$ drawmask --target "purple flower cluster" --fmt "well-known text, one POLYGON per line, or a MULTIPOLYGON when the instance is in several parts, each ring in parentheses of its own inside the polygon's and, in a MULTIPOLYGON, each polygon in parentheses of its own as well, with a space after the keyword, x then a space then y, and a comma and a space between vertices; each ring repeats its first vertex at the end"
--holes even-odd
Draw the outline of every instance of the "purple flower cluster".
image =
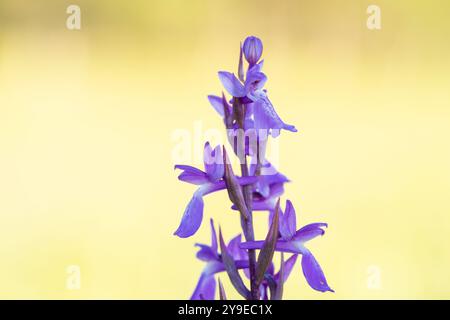
MULTIPOLYGON (((224 146, 213 147, 207 142, 204 148, 204 170, 186 165, 176 165, 175 168, 182 170, 178 179, 198 186, 186 208, 179 226, 174 234, 182 238, 190 237, 200 228, 203 218, 204 205, 203 196, 226 189, 232 204, 230 208, 239 212, 242 233, 225 244, 221 230, 218 238, 211 218, 211 245, 197 244, 200 249, 196 257, 206 263, 191 299, 214 299, 216 290, 216 273, 226 272, 234 288, 246 299, 255 300, 282 299, 284 283, 288 278, 297 260, 298 255, 301 255, 301 267, 308 284, 314 289, 321 292, 332 291, 319 264, 311 252, 305 246, 306 242, 324 234, 327 223, 312 223, 297 229, 296 213, 291 201, 287 200, 284 211, 280 206, 280 197, 284 191, 284 184, 289 181, 287 177, 277 171, 273 165, 264 157, 268 136, 277 137, 281 130, 296 132, 296 128, 282 121, 276 112, 264 88, 268 77, 262 72, 263 64, 261 60, 263 45, 259 38, 251 36, 246 38, 241 48, 237 75, 224 71, 219 71, 219 79, 231 98, 227 99, 225 95, 220 96, 208 96, 210 103, 223 119, 232 149, 240 162, 240 176, 235 175, 224 146), (269 230, 264 240, 255 240, 253 225, 253 211, 268 211, 269 230), (273 261, 275 252, 281 252, 281 261, 277 273, 273 261), (242 277, 242 273, 248 278, 250 286, 246 285, 242 277), (249 65, 244 73, 244 57, 249 65), (286 261, 284 254, 292 254, 286 261)), ((226 299, 225 291, 219 279, 219 295, 221 299, 226 299)))

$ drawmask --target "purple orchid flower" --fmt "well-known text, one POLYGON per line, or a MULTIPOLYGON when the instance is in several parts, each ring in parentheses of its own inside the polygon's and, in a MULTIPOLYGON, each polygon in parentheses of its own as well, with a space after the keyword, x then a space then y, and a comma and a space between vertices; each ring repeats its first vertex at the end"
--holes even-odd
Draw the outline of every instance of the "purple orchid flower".
MULTIPOLYGON (((289 182, 288 178, 277 170, 270 162, 266 160, 262 165, 260 169, 258 181, 255 185, 254 192, 264 198, 269 198, 275 196, 272 194, 271 196, 271 186, 278 184, 284 185, 282 184, 289 182)), ((256 175, 256 168, 257 168, 256 164, 250 164, 250 175, 256 175)))
MULTIPOLYGON (((211 230, 211 244, 210 246, 203 244, 196 244, 200 249, 197 253, 197 258, 207 263, 204 268, 194 291, 191 297, 191 300, 213 300, 215 296, 216 285, 215 274, 222 272, 226 270, 218 250, 218 245, 217 236, 214 225, 213 219, 210 220, 211 230)), ((235 237, 228 243, 227 248, 235 261, 236 269, 248 269, 249 265, 248 258, 246 251, 240 248, 241 240, 241 234, 235 237)))
MULTIPOLYGON (((253 200, 252 209, 255 211, 269 211, 273 213, 277 200, 284 192, 284 184, 291 181, 286 176, 281 173, 269 162, 265 160, 265 164, 261 168, 256 182, 253 189, 253 200)), ((249 171, 251 176, 256 176, 256 165, 252 164, 249 171)), ((233 204, 232 209, 236 210, 236 208, 233 204)))
MULTIPOLYGON (((244 83, 241 83, 239 79, 232 73, 224 71, 219 71, 219 78, 222 84, 229 94, 230 94, 234 97, 239 98, 247 105, 251 105, 253 111, 254 123, 254 128, 259 130, 260 129, 270 130, 273 137, 278 136, 280 129, 283 129, 294 132, 298 132, 295 126, 284 123, 278 115, 267 95, 266 90, 263 89, 267 79, 266 75, 262 71, 263 61, 249 66, 244 83)), ((262 51, 262 44, 261 46, 261 53, 262 51)))
MULTIPOLYGON (((180 169, 184 171, 178 176, 179 180, 199 186, 187 206, 183 215, 180 225, 174 234, 182 238, 190 237, 198 230, 202 222, 204 205, 203 196, 215 192, 226 189, 225 181, 223 181, 224 167, 221 146, 217 146, 213 151, 209 143, 206 143, 204 150, 204 163, 205 171, 186 165, 176 165, 174 169, 180 169)), ((253 177, 243 177, 238 179, 239 184, 244 185, 254 183, 257 179, 253 177)))
MULTIPOLYGON (((215 274, 217 274, 225 271, 225 267, 222 262, 221 257, 218 251, 218 245, 217 236, 214 225, 213 219, 210 220, 211 232, 211 245, 200 244, 196 244, 200 249, 196 255, 199 260, 207 262, 202 272, 190 300, 214 300, 215 296, 216 288, 215 274)), ((247 252, 241 248, 241 236, 240 234, 229 241, 227 247, 228 251, 232 256, 235 261, 236 268, 243 270, 248 279, 249 277, 248 269, 249 265, 247 252)), ((284 262, 283 282, 286 282, 294 266, 298 256, 294 254, 289 259, 284 262)), ((268 300, 268 292, 269 284, 266 279, 260 284, 261 300, 268 300)), ((280 270, 276 274, 272 263, 266 272, 268 277, 270 277, 276 282, 281 281, 280 276, 280 270)))
MULTIPOLYGON (((334 292, 329 286, 320 265, 312 254, 304 245, 308 241, 318 236, 323 235, 325 231, 321 228, 327 227, 327 223, 313 223, 305 226, 296 231, 296 217, 295 210, 291 202, 287 199, 286 204, 286 209, 283 215, 280 209, 279 228, 280 237, 277 241, 275 251, 284 252, 302 255, 302 267, 303 273, 309 285, 315 290, 323 292, 329 291, 334 292)), ((263 247, 264 241, 251 241, 240 244, 242 249, 260 249, 263 247)))

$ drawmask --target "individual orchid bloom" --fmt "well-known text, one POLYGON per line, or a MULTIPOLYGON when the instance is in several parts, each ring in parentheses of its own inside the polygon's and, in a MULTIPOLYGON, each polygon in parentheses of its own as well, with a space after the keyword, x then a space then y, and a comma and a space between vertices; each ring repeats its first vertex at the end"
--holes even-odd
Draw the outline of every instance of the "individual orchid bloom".
MULTIPOLYGON (((257 182, 254 184, 253 195, 252 210, 257 211, 269 211, 271 216, 273 215, 278 198, 284 193, 284 184, 291 181, 286 176, 281 173, 269 162, 265 160, 265 164, 260 168, 260 172, 257 178, 257 182)), ((249 172, 251 176, 256 176, 256 164, 251 164, 249 172)), ((233 204, 232 209, 237 210, 236 206, 233 204)))
POLYGON ((245 39, 242 50, 246 59, 250 66, 252 66, 258 62, 261 57, 263 49, 263 45, 262 42, 259 38, 252 36, 250 36, 245 39))
MULTIPOLYGON (((305 246, 306 242, 318 236, 323 235, 325 231, 322 228, 328 227, 326 223, 313 223, 305 226, 296 231, 296 217, 295 210, 291 202, 287 199, 285 213, 279 212, 279 231, 280 237, 277 241, 275 251, 284 252, 302 255, 302 267, 303 273, 309 285, 315 290, 323 292, 329 291, 334 292, 329 286, 322 270, 319 264, 313 255, 305 246)), ((251 241, 240 244, 242 249, 260 249, 263 247, 264 241, 251 241)))
MULTIPOLYGON (((204 150, 204 163, 205 171, 186 165, 176 165, 174 169, 180 169, 184 171, 178 176, 179 180, 199 186, 185 209, 180 225, 174 234, 182 238, 190 237, 198 230, 202 222, 204 205, 203 196, 215 192, 226 189, 226 185, 223 179, 224 173, 224 167, 221 146, 217 146, 213 151, 209 143, 206 143, 204 150)), ((254 183, 257 179, 253 177, 242 177, 238 179, 239 184, 244 185, 254 183)))
POLYGON ((268 97, 264 86, 267 80, 266 75, 262 72, 263 60, 261 62, 250 66, 247 72, 245 81, 243 83, 232 73, 224 71, 219 71, 219 78, 222 84, 229 94, 242 100, 244 104, 252 104, 255 129, 263 129, 270 130, 273 137, 278 136, 281 129, 296 132, 297 130, 295 126, 284 123, 278 115, 268 97))
MULTIPOLYGON (((221 257, 218 251, 218 242, 213 220, 210 220, 211 230, 211 244, 210 246, 203 244, 196 244, 200 249, 196 255, 199 260, 206 262, 206 266, 204 268, 194 291, 191 297, 191 300, 213 300, 215 296, 216 285, 215 274, 225 271, 225 267, 222 262, 221 257)), ((241 235, 239 235, 228 242, 227 249, 235 261, 236 269, 248 269, 248 257, 245 250, 240 248, 241 240, 241 235)))
MULTIPOLYGON (((289 182, 288 178, 277 170, 269 161, 265 160, 261 166, 259 170, 259 175, 258 180, 254 187, 254 192, 265 198, 271 197, 271 186, 278 184, 283 184, 289 182)), ((250 166, 250 175, 256 175, 257 165, 253 163, 250 166)))

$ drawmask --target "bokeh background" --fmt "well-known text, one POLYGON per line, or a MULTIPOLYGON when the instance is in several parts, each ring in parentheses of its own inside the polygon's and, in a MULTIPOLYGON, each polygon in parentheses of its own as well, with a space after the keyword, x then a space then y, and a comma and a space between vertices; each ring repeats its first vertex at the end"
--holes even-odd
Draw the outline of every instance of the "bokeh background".
MULTIPOLYGON (((280 170, 293 181, 286 189, 286 197, 295 203, 301 224, 325 220, 330 226, 325 236, 309 244, 336 293, 317 293, 308 287, 297 264, 284 292, 288 299, 449 298, 450 240, 450 76, 450 5, 448 1, 364 0, 268 1, 216 0, 54 1, 0 0, 0 298, 115 298, 160 299, 189 298, 204 264, 196 260, 194 242, 209 242, 209 229, 206 223, 194 237, 184 240, 171 236, 195 187, 178 182, 173 168, 174 132, 186 129, 197 143, 203 144, 203 136, 195 138, 195 128, 221 128, 222 123, 206 101, 206 94, 221 93, 217 70, 236 70, 239 42, 249 35, 260 36, 264 42, 265 70, 269 77, 267 88, 280 116, 300 129, 298 134, 282 133, 279 146, 280 170), (366 29, 366 8, 373 3, 382 7, 382 30, 373 31, 366 29), (82 30, 66 30, 66 8, 72 3, 81 7, 82 30), (81 267, 81 289, 67 289, 68 266, 81 267)), ((214 217, 229 238, 239 232, 236 214, 230 211, 226 193, 206 198, 205 220, 214 217)), ((267 221, 262 213, 257 218, 257 235, 261 238, 267 221)), ((231 292, 225 273, 220 275, 231 292)))

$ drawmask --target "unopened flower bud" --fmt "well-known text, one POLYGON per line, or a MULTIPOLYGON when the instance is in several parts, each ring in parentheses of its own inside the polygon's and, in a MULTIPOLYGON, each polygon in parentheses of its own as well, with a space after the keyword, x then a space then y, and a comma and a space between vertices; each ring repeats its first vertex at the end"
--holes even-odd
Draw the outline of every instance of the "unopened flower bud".
POLYGON ((250 65, 253 65, 257 63, 261 57, 263 49, 262 41, 258 38, 253 36, 250 36, 245 39, 243 47, 243 51, 246 59, 250 65))

